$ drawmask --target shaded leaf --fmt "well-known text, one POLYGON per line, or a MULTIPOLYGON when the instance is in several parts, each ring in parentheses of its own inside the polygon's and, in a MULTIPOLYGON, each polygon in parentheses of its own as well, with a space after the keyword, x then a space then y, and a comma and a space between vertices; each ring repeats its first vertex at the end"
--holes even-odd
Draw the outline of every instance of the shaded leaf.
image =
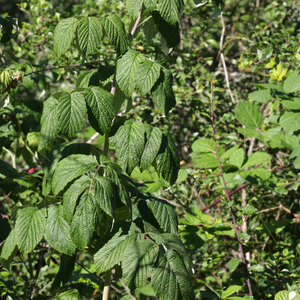
POLYGON ((179 21, 180 15, 181 7, 183 3, 182 0, 161 0, 159 3, 159 8, 162 18, 172 25, 179 21))
POLYGON ((245 101, 241 101, 237 103, 235 110, 236 117, 239 122, 244 125, 250 128, 254 129, 261 126, 263 123, 263 117, 257 106, 252 102, 245 101))

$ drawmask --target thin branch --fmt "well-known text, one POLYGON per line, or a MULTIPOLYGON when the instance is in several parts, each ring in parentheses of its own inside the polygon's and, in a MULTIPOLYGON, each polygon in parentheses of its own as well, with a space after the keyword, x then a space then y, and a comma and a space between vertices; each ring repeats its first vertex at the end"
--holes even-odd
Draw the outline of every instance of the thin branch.
POLYGON ((128 37, 128 38, 130 41, 133 37, 135 33, 141 18, 142 13, 144 8, 144 5, 142 5, 142 7, 140 11, 133 27, 128 37))
MULTIPOLYGON (((247 265, 245 258, 242 244, 241 240, 238 235, 238 231, 234 212, 232 208, 232 206, 230 209, 236 236, 236 237, 238 241, 241 254, 242 261, 244 265, 247 279, 247 283, 249 291, 249 294, 252 295, 252 290, 247 265)), ((216 139, 214 139, 215 143, 217 160, 218 160, 220 170, 220 174, 223 182, 226 196, 228 202, 230 202, 229 192, 228 191, 223 171, 222 166, 219 155, 218 146, 216 139)), ((210 97, 211 109, 211 118, 213 130, 213 134, 215 137, 216 133, 216 126, 214 122, 213 115, 213 100, 212 102, 213 96, 213 86, 211 82, 211 93, 210 97)))
POLYGON ((7 200, 12 193, 18 186, 18 184, 16 184, 13 188, 5 197, 0 203, 1 204, 6 200, 7 200))
MULTIPOLYGON (((223 195, 219 197, 214 201, 214 202, 207 206, 201 209, 202 213, 203 212, 209 209, 217 204, 222 201, 223 195)), ((229 192, 229 196, 246 187, 250 185, 250 183, 246 183, 238 187, 234 190, 229 192)), ((269 171, 272 173, 277 172, 279 170, 284 168, 288 166, 289 165, 284 165, 277 167, 269 171)))
POLYGON ((221 13, 222 29, 220 41, 220 46, 221 52, 220 54, 224 70, 224 72, 227 88, 232 102, 235 104, 236 102, 233 96, 230 86, 229 80, 228 73, 227 69, 224 55, 222 47, 223 47, 223 43, 225 34, 225 25, 223 15, 223 13, 221 13))

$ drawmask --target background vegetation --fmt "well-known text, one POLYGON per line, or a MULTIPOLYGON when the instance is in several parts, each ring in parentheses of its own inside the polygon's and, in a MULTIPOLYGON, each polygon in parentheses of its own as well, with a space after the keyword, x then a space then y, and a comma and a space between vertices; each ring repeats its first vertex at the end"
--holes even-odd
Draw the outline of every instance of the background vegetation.
MULTIPOLYGON (((194 271, 191 278, 196 299, 275 299, 300 299, 299 260, 300 253, 299 234, 300 213, 298 188, 299 184, 300 76, 299 70, 300 54, 299 46, 300 8, 298 1, 273 1, 269 0, 243 1, 226 1, 221 15, 222 1, 210 1, 204 5, 197 1, 186 1, 180 16, 181 42, 169 54, 169 48, 159 35, 151 39, 144 25, 139 26, 130 46, 152 60, 161 62, 173 73, 173 90, 177 103, 168 116, 164 115, 149 95, 136 92, 123 103, 120 110, 127 113, 126 118, 148 123, 171 134, 179 154, 181 168, 176 182, 172 185, 157 174, 153 166, 142 172, 137 168, 130 174, 135 183, 144 184, 143 191, 168 202, 176 211, 179 220, 178 233, 192 260, 194 271)), ((49 148, 38 152, 43 103, 52 94, 60 91, 69 92, 77 87, 88 71, 114 64, 116 53, 108 38, 104 38, 99 48, 83 57, 76 48, 70 47, 59 59, 53 52, 53 39, 55 28, 61 20, 75 16, 99 16, 114 13, 124 22, 126 31, 130 31, 134 22, 120 1, 40 1, 32 0, 25 3, 4 2, 1 13, 0 48, 2 70, 18 70, 23 77, 16 85, 7 90, 5 83, 1 80, 0 141, 1 158, 0 173, 0 241, 2 249, 16 218, 17 207, 35 205, 45 200, 41 189, 44 173, 44 164, 49 148), (5 167, 7 162, 21 174, 21 179, 13 180, 5 167), (12 27, 11 35, 7 41, 4 19, 9 21, 12 27)), ((23 256, 18 250, 8 259, 2 252, 0 262, 0 299, 49 299, 66 291, 78 291, 80 299, 100 299, 104 285, 104 273, 97 275, 90 248, 77 254, 71 272, 60 269, 61 261, 67 258, 57 252, 50 251, 46 242, 42 240, 34 250, 23 256)), ((157 299, 150 283, 131 291, 116 273, 112 280, 111 299, 157 299)), ((66 142, 89 143, 102 149, 105 143, 105 135, 94 136, 96 130, 85 120, 84 128, 72 139, 61 133, 54 142, 54 147, 66 142)), ((115 159, 115 150, 112 146, 107 152, 115 159)))

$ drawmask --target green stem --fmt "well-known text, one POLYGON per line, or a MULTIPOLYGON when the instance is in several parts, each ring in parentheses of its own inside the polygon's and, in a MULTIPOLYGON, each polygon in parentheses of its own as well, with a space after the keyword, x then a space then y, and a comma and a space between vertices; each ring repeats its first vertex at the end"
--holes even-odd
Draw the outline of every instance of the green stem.
POLYGON ((31 255, 29 252, 28 257, 28 261, 29 265, 28 270, 30 274, 30 278, 33 279, 34 279, 33 273, 32 262, 31 255))
POLYGON ((111 130, 107 130, 105 133, 105 139, 104 143, 103 154, 104 156, 108 156, 109 144, 109 131, 111 130))
POLYGON ((103 295, 102 300, 107 300, 109 299, 109 295, 111 282, 111 269, 107 271, 106 270, 105 279, 105 285, 103 291, 103 295))

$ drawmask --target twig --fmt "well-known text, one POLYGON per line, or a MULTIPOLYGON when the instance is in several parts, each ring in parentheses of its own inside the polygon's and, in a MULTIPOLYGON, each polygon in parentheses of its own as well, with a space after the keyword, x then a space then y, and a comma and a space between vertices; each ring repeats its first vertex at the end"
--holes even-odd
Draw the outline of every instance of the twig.
POLYGON ((137 298, 132 295, 130 290, 123 281, 124 280, 120 279, 119 280, 126 291, 130 297, 131 299, 136 300, 136 299, 137 298))
POLYGON ((144 8, 144 5, 142 5, 142 7, 140 11, 133 27, 128 37, 129 40, 131 40, 136 31, 137 28, 140 20, 141 18, 142 13, 144 8))
MULTIPOLYGON (((201 209, 202 213, 203 212, 209 209, 219 203, 223 197, 223 195, 219 197, 214 201, 214 202, 207 206, 201 209)), ((230 192, 229 191, 229 196, 242 189, 250 185, 250 183, 246 183, 238 187, 234 190, 230 192)), ((273 173, 279 170, 288 166, 289 165, 284 165, 277 167, 271 170, 270 172, 273 173)))
POLYGON ((215 279, 218 285, 220 285, 222 287, 223 286, 221 282, 219 281, 217 277, 212 270, 211 273, 215 279))
POLYGON ((224 54, 222 49, 223 45, 224 38, 225 32, 225 25, 223 15, 223 13, 221 13, 222 29, 220 41, 220 46, 221 52, 220 54, 224 70, 224 72, 227 88, 232 102, 235 104, 236 102, 233 96, 230 86, 229 80, 228 73, 225 60, 224 54))
MULTIPOLYGON (((241 254, 242 261, 244 265, 247 279, 247 283, 249 291, 249 294, 252 295, 252 290, 247 266, 244 254, 242 243, 238 235, 238 231, 234 212, 232 208, 232 206, 230 209, 236 236, 236 237, 238 241, 241 254)), ((220 173, 224 186, 226 197, 228 202, 230 202, 230 199, 229 194, 224 176, 222 166, 219 155, 218 146, 218 145, 215 138, 214 141, 215 141, 216 153, 217 159, 219 163, 220 173)), ((213 131, 213 136, 217 135, 216 134, 216 126, 214 122, 213 113, 214 113, 213 108, 213 85, 211 81, 211 93, 210 97, 211 109, 211 119, 213 131)))
POLYGON ((5 197, 0 203, 1 205, 5 200, 9 199, 8 198, 17 187, 18 185, 17 183, 13 188, 5 197))

